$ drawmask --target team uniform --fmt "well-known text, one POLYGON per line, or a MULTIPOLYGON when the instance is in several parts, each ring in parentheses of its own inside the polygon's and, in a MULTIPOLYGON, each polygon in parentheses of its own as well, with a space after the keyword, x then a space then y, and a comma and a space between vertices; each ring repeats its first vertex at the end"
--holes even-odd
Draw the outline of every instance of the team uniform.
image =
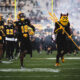
POLYGON ((1 63, 1 59, 3 54, 3 34, 1 30, 0 33, 0 61, 1 63))
POLYGON ((3 17, 4 16, 0 15, 0 61, 1 63, 1 59, 3 55, 4 43, 5 40, 4 39, 5 34, 4 33, 4 22, 3 17))
POLYGON ((6 50, 7 58, 10 59, 8 60, 13 59, 14 46, 14 40, 15 42, 14 35, 14 25, 13 24, 11 25, 5 25, 5 30, 4 28, 5 33, 6 37, 5 35, 6 46, 6 50))
POLYGON ((31 45, 30 36, 28 31, 28 27, 31 27, 34 31, 34 27, 32 25, 28 25, 26 20, 23 22, 19 21, 17 22, 18 30, 18 38, 21 43, 20 47, 21 51, 22 52, 26 50, 27 49, 28 53, 30 53, 32 57, 32 50, 31 47, 32 49, 31 45))
POLYGON ((32 45, 30 39, 30 35, 33 35, 35 31, 35 29, 33 25, 31 25, 29 19, 25 19, 24 17, 24 13, 21 13, 17 16, 20 17, 18 21, 17 20, 16 25, 18 28, 18 38, 20 46, 20 57, 21 67, 23 67, 23 60, 25 56, 26 53, 30 54, 31 58, 32 56, 32 45))
POLYGON ((5 48, 5 40, 4 27, 5 21, 3 20, 3 16, 0 16, 0 30, 2 31, 3 35, 3 51, 2 58, 4 56, 5 48))
POLYGON ((18 33, 18 27, 16 25, 16 21, 14 21, 14 24, 13 22, 15 29, 14 27, 14 32, 15 42, 14 49, 15 47, 15 52, 14 57, 17 59, 20 51, 19 46, 18 33))
POLYGON ((19 41, 17 35, 18 37, 18 30, 16 26, 15 27, 14 31, 15 35, 15 54, 14 55, 17 60, 20 50, 19 45, 19 41))

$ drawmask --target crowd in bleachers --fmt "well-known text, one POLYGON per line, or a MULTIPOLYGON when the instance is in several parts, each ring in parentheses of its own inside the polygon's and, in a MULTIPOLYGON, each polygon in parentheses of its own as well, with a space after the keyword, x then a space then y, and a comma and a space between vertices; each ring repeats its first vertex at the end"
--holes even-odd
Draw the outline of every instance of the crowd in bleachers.
MULTIPOLYGON (((0 0, 0 13, 1 13, 6 17, 4 18, 8 18, 8 14, 9 16, 10 12, 13 16, 14 19, 14 12, 15 4, 15 0, 0 0)), ((26 0, 16 0, 17 2, 16 3, 17 7, 16 5, 17 9, 17 10, 21 10, 22 8, 25 4, 26 0)))

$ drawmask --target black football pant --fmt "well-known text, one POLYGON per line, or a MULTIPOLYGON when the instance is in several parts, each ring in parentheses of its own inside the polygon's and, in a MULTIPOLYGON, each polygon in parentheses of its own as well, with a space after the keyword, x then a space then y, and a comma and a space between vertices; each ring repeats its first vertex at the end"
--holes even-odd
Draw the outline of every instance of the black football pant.
POLYGON ((7 58, 10 59, 8 60, 13 59, 14 46, 14 41, 7 41, 6 44, 6 50, 7 58))

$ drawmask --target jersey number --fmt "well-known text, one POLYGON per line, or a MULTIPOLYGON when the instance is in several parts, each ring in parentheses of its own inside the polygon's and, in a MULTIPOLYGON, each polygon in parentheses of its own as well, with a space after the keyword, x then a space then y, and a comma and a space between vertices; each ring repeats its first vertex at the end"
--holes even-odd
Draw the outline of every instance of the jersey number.
POLYGON ((6 31, 7 35, 13 35, 13 29, 7 29, 6 31))
POLYGON ((24 33, 28 32, 28 26, 26 24, 25 26, 21 26, 22 33, 24 33))

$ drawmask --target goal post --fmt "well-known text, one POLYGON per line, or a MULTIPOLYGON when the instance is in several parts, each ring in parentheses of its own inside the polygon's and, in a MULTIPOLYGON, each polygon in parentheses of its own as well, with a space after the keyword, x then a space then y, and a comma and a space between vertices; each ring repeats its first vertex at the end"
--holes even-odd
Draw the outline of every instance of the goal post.
POLYGON ((14 9, 14 13, 15 19, 16 21, 16 0, 14 0, 15 4, 14 9))

